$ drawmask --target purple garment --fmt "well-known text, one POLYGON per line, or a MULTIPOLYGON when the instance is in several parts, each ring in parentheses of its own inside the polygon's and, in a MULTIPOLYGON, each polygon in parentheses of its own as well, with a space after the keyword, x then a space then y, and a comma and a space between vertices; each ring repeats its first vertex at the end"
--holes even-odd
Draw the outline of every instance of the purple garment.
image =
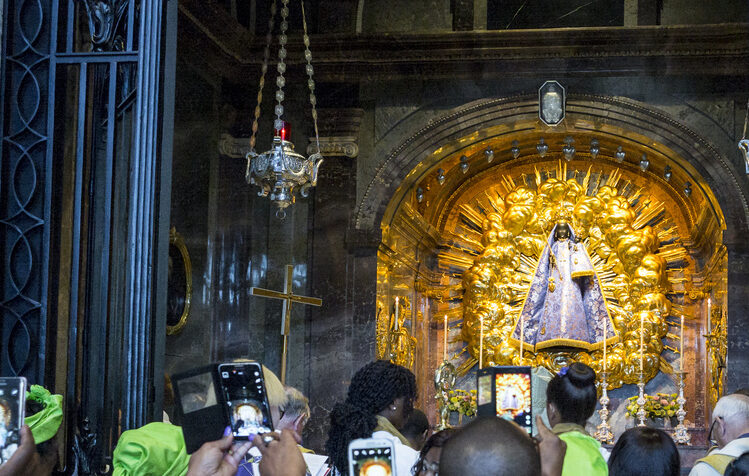
POLYGON ((522 308, 520 316, 512 335, 513 340, 519 344, 520 336, 520 322, 523 321, 523 344, 536 351, 551 347, 572 347, 590 351, 601 347, 603 343, 603 329, 604 319, 608 319, 607 328, 607 342, 616 342, 613 324, 607 310, 604 298, 592 264, 583 244, 576 242, 574 234, 570 228, 570 238, 565 240, 555 240, 556 225, 550 235, 541 257, 532 282, 522 308))

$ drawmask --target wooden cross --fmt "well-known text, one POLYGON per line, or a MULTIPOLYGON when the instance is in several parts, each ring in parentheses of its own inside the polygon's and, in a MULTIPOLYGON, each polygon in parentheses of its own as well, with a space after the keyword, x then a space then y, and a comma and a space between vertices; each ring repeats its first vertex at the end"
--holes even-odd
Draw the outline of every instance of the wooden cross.
POLYGON ((288 348, 288 340, 290 332, 291 307, 293 302, 309 305, 317 306, 318 307, 322 305, 322 300, 318 298, 296 295, 292 291, 293 283, 293 265, 287 265, 285 278, 284 291, 280 292, 257 287, 251 287, 251 295, 281 300, 285 301, 282 314, 282 318, 281 333, 283 337, 283 343, 281 365, 281 382, 285 384, 287 364, 288 348))

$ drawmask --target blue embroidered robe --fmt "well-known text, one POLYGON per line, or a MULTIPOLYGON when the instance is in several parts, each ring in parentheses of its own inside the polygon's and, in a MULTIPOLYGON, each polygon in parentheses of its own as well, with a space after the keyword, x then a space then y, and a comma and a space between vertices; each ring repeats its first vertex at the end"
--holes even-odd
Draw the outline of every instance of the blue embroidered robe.
POLYGON ((556 225, 551 233, 541 257, 529 290, 522 307, 521 313, 511 338, 517 346, 521 337, 520 325, 522 321, 524 329, 523 333, 524 346, 528 346, 529 350, 537 351, 548 347, 570 347, 583 349, 589 351, 602 347, 604 319, 608 319, 607 325, 607 342, 612 343, 617 341, 612 322, 607 310, 598 279, 584 245, 576 242, 574 234, 570 229, 570 239, 555 240, 556 225))

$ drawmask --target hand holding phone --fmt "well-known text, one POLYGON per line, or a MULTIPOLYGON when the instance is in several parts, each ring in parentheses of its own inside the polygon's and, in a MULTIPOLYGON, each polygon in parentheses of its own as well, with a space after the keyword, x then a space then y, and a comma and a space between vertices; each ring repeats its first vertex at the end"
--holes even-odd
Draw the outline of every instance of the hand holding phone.
POLYGON ((254 435, 273 432, 273 425, 264 382, 262 367, 259 363, 253 362, 234 363, 220 364, 218 368, 224 400, 227 406, 232 433, 235 439, 247 440, 252 439, 254 435))
POLYGON ((349 472, 349 476, 391 476, 394 472, 394 446, 392 442, 384 439, 367 438, 365 439, 355 439, 349 445, 348 450, 349 472))
POLYGON ((20 430, 23 424, 25 412, 26 379, 23 377, 0 377, 0 467, 7 462, 17 449, 20 443, 20 430))
POLYGON ((481 369, 478 374, 477 395, 478 412, 479 416, 488 415, 494 415, 515 422, 531 434, 533 423, 531 387, 531 368, 515 366, 498 366, 481 369))

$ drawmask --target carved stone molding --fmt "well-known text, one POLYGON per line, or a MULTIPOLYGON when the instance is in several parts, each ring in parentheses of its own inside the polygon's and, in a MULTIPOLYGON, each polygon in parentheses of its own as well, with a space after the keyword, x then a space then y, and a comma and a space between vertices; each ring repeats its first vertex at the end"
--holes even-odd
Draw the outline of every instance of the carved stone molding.
POLYGON ((222 133, 218 142, 218 150, 221 155, 231 158, 244 158, 250 149, 250 138, 236 138, 227 133, 222 133))
MULTIPOLYGON (((321 153, 325 156, 342 156, 353 158, 358 157, 358 135, 364 110, 359 108, 342 108, 340 109, 318 109, 318 125, 321 136, 319 137, 321 153)), ((317 149, 314 136, 310 136, 307 150, 308 154, 314 153, 317 149)))
MULTIPOLYGON (((351 158, 354 158, 358 156, 359 149, 356 137, 319 137, 320 151, 323 156, 343 156, 351 158)), ((307 148, 307 154, 311 154, 317 151, 317 148, 314 137, 310 137, 310 142, 307 148)))

